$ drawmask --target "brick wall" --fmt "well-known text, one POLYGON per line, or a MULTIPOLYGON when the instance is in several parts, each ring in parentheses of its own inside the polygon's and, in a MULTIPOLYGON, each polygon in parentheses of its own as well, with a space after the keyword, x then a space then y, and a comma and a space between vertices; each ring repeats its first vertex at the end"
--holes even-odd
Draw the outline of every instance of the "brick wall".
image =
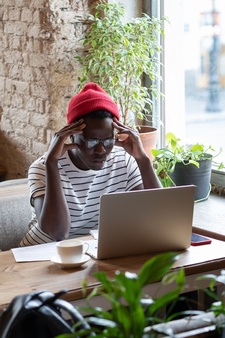
POLYGON ((85 18, 93 1, 83 0, 54 0, 49 1, 43 0, 0 0, 0 114, 0 166, 7 167, 7 179, 26 177, 29 166, 34 160, 45 152, 53 133, 66 123, 65 116, 68 102, 76 91, 77 65, 73 57, 78 49, 82 48, 80 40, 85 28, 85 18))

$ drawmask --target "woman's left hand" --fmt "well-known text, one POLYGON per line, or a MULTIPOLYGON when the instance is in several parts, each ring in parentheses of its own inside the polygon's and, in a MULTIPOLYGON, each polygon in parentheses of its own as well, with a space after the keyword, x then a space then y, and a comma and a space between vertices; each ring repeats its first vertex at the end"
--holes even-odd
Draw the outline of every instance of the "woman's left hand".
POLYGON ((115 139, 116 139, 115 145, 118 146, 123 147, 125 151, 131 155, 136 159, 138 159, 144 156, 147 156, 144 150, 140 136, 139 132, 129 127, 124 125, 115 118, 113 120, 113 125, 117 132, 115 135, 115 139))

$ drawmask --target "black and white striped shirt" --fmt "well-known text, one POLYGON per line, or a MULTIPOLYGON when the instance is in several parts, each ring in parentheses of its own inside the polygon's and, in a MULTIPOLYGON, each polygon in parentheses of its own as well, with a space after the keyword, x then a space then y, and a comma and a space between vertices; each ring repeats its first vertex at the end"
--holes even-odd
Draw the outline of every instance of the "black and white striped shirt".
MULTIPOLYGON (((101 194, 131 190, 142 182, 141 176, 135 159, 119 147, 114 147, 112 151, 109 155, 103 169, 98 171, 90 170, 81 170, 74 166, 69 157, 67 151, 63 157, 58 160, 58 165, 62 186, 69 209, 71 220, 71 225, 69 237, 81 236, 88 234, 91 229, 97 228, 99 213, 99 202, 101 194)), ((30 194, 33 218, 31 222, 31 229, 21 241, 20 246, 38 244, 53 241, 50 237, 42 231, 38 225, 37 219, 34 208, 32 204, 32 199, 38 196, 45 194, 46 179, 45 162, 45 155, 33 163, 30 167, 28 175, 30 187, 30 194)))

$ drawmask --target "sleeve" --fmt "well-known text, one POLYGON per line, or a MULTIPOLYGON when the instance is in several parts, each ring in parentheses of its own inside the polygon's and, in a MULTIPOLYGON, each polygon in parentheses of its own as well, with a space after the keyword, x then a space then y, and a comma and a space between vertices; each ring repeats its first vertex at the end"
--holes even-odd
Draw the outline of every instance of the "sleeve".
POLYGON ((41 157, 41 158, 35 161, 30 167, 28 172, 28 176, 30 191, 30 202, 33 207, 33 198, 37 196, 40 196, 45 194, 46 182, 46 178, 45 161, 44 157, 41 157))
POLYGON ((19 245, 20 247, 45 243, 52 242, 53 240, 49 235, 43 232, 39 226, 35 212, 33 201, 34 197, 44 195, 46 188, 46 179, 45 160, 44 156, 33 162, 29 169, 28 173, 28 177, 30 190, 30 201, 32 213, 32 219, 29 225, 29 230, 25 236, 24 236, 19 245))

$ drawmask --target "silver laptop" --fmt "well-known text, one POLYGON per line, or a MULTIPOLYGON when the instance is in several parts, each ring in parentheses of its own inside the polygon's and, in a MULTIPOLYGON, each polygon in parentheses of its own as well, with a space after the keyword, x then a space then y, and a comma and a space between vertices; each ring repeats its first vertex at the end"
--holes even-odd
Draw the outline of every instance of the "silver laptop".
POLYGON ((89 248, 87 253, 95 259, 105 259, 135 255, 187 249, 190 245, 191 241, 195 189, 194 185, 187 185, 168 188, 162 188, 147 190, 125 192, 106 194, 102 195, 100 201, 100 211, 98 231, 98 239, 89 241, 89 248))

